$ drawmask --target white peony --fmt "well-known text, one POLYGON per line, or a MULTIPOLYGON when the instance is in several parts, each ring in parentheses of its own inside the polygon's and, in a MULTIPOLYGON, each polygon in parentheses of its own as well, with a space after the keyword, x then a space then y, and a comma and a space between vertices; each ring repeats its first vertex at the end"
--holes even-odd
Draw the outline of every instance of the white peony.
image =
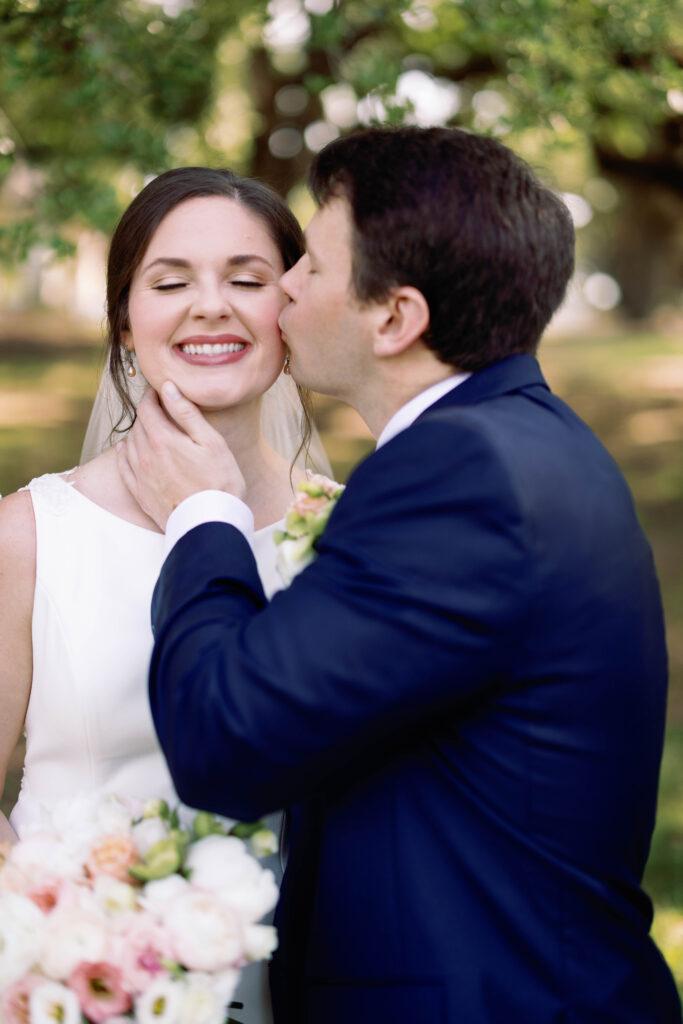
POLYGON ((81 961, 95 962, 106 959, 107 937, 105 922, 101 915, 83 910, 79 907, 59 907, 44 919, 44 927, 41 940, 40 967, 47 976, 57 979, 65 979, 81 961))
POLYGON ((216 893, 242 916, 245 922, 251 923, 257 921, 276 905, 279 892, 273 873, 260 865, 248 852, 243 842, 235 837, 211 835, 191 846, 186 862, 193 887, 216 893))
POLYGON ((44 920, 43 914, 32 901, 18 894, 7 892, 0 895, 0 991, 23 976, 37 960, 40 944, 40 935, 44 920))
POLYGON ((31 1024, 55 1024, 55 1020, 62 1024, 81 1024, 81 1013, 78 998, 75 992, 65 986, 55 982, 49 982, 33 990, 29 997, 30 1018, 31 1024))
POLYGON ((135 1000, 135 1019, 138 1024, 180 1024, 180 1010, 182 1002, 184 985, 180 982, 176 982, 165 976, 157 979, 135 1000))
POLYGON ((177 874, 173 874, 161 879, 148 882, 138 897, 140 905, 149 912, 156 915, 162 915, 165 909, 185 892, 189 889, 189 884, 184 878, 177 874))
POLYGON ((180 1024, 223 1024, 227 1015, 227 1006, 232 996, 231 992, 226 1000, 219 994, 210 977, 202 973, 191 973, 186 976, 184 990, 182 996, 179 1017, 180 1024))
POLYGON ((167 907, 163 916, 163 922, 177 960, 190 970, 213 971, 230 968, 243 956, 244 938, 240 917, 221 898, 212 893, 197 891, 191 888, 167 907))

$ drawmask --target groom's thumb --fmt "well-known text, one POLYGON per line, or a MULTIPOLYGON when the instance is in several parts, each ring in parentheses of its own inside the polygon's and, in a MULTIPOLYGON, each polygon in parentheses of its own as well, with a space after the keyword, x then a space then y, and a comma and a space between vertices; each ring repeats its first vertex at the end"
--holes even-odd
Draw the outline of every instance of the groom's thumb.
POLYGON ((207 426, 206 422, 197 407, 181 393, 177 386, 171 381, 166 381, 161 385, 160 393, 164 407, 169 417, 175 421, 177 425, 195 441, 199 441, 202 434, 202 428, 207 426))

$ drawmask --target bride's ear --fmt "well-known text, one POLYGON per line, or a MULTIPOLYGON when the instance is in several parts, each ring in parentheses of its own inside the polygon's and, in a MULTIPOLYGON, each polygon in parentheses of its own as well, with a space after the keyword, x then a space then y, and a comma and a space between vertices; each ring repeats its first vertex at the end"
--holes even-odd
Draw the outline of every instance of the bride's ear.
POLYGON ((429 327, 430 315, 428 303, 421 291, 413 286, 401 286, 392 290, 389 299, 382 303, 383 315, 376 329, 373 350, 376 357, 383 358, 395 356, 404 352, 416 341, 423 337, 429 327))

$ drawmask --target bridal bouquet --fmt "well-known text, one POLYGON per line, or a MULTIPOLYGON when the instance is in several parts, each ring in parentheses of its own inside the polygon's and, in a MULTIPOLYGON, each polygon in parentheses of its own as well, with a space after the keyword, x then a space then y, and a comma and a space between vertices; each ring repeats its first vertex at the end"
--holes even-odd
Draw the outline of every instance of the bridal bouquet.
POLYGON ((200 812, 189 827, 183 827, 162 801, 150 802, 139 815, 127 802, 109 797, 67 802, 14 846, 5 845, 0 851, 0 1019, 3 1024, 105 1024, 154 1024, 223 1024, 242 966, 249 962, 269 958, 277 944, 274 928, 256 923, 276 904, 278 892, 273 874, 261 866, 250 851, 274 852, 274 836, 259 825, 237 825, 229 835, 214 816, 200 812))
POLYGON ((344 490, 344 486, 323 475, 309 473, 306 480, 298 484, 296 497, 288 510, 285 521, 285 530, 276 532, 274 536, 275 542, 278 546, 277 567, 285 585, 289 585, 297 574, 314 560, 316 555, 315 547, 318 539, 322 535, 332 510, 344 490))

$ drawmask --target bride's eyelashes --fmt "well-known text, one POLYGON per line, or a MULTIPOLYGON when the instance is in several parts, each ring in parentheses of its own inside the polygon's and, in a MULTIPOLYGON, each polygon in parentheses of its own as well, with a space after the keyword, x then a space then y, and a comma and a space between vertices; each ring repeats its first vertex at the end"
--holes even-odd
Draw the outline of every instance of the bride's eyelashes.
MULTIPOLYGON (((188 286, 188 282, 173 282, 171 283, 161 284, 152 286, 154 290, 161 292, 166 292, 183 289, 188 286)), ((254 288, 258 289, 266 286, 265 282, 249 280, 232 280, 229 284, 242 288, 254 288)))

